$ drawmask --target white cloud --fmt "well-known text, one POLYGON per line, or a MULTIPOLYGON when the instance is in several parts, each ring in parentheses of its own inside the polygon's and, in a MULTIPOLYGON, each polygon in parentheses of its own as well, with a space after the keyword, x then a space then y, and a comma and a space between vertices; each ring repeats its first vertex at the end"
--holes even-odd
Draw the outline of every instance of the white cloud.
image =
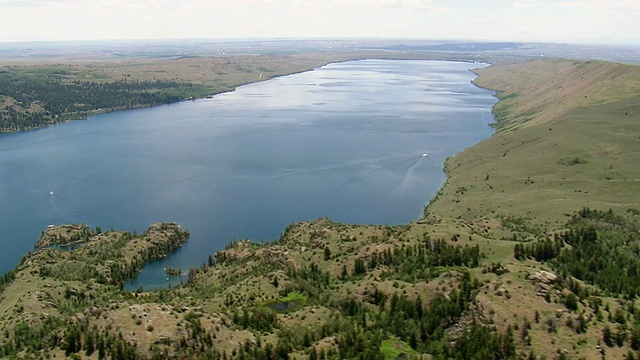
POLYGON ((52 5, 59 3, 72 2, 79 0, 0 0, 0 8, 7 8, 38 7, 52 5))
POLYGON ((634 0, 605 1, 601 0, 522 0, 513 2, 509 0, 493 0, 491 5, 472 0, 209 0, 59 0, 0 0, 0 41, 34 40, 148 38, 296 37, 392 37, 503 40, 525 41, 529 40, 565 42, 607 37, 621 42, 640 33, 636 22, 640 15, 640 1, 634 0))

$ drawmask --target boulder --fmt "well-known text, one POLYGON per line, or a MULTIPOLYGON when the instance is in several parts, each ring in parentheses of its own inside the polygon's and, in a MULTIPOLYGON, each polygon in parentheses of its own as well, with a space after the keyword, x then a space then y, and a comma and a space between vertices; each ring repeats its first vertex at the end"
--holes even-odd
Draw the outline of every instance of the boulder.
POLYGON ((551 272, 541 270, 533 274, 529 275, 528 280, 538 283, 550 284, 554 283, 557 279, 557 275, 551 272))

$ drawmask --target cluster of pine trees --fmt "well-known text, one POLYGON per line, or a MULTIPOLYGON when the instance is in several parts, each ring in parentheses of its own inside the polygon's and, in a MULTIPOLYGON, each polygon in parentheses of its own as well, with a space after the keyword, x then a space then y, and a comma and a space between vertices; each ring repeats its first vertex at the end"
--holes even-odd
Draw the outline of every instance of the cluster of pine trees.
MULTIPOLYGON (((412 283, 429 280, 440 274, 435 267, 450 267, 461 266, 473 268, 478 266, 480 261, 484 256, 481 252, 478 245, 462 247, 450 244, 441 239, 432 240, 427 236, 422 244, 412 246, 398 247, 380 252, 374 252, 370 257, 366 265, 367 269, 374 269, 379 266, 384 266, 382 277, 386 279, 402 280, 412 283)), ((356 263, 355 274, 361 274, 365 272, 365 259, 358 259, 356 263)))
MULTIPOLYGON (((231 354, 234 358, 253 359, 286 359, 288 354, 294 351, 308 354, 310 359, 384 359, 381 348, 385 339, 396 338, 422 353, 430 353, 434 358, 485 359, 487 354, 492 354, 489 358, 500 359, 513 358, 516 354, 512 331, 504 335, 497 334, 480 324, 474 324, 455 339, 445 333, 448 328, 458 321, 475 297, 475 293, 480 284, 476 281, 472 280, 468 271, 464 271, 460 276, 460 283, 457 289, 452 290, 447 297, 439 295, 429 301, 425 301, 419 296, 412 298, 400 292, 394 292, 390 297, 376 288, 365 301, 349 296, 331 301, 332 318, 321 326, 294 333, 283 327, 276 321, 271 324, 278 337, 277 345, 273 347, 251 342, 245 343, 231 354), (326 338, 335 338, 335 344, 331 346, 316 346, 318 341, 326 338)), ((265 316, 264 310, 252 312, 244 310, 242 314, 234 314, 234 322, 245 329, 253 329, 257 334, 265 330, 264 325, 260 322, 265 316)))
POLYGON ((584 208, 567 224, 567 230, 551 239, 549 238, 528 244, 515 244, 514 255, 516 259, 532 258, 538 261, 549 261, 561 275, 570 275, 576 278, 597 286, 613 295, 623 295, 634 300, 640 292, 640 233, 634 223, 609 211, 601 211, 584 208))

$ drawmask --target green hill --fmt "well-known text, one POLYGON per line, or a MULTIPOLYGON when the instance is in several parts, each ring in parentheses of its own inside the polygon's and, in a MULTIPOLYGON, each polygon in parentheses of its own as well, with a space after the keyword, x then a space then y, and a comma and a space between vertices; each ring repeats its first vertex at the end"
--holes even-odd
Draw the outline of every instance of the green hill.
POLYGON ((429 207, 429 213, 475 222, 482 221, 510 223, 515 227, 528 228, 533 232, 561 226, 573 213, 584 206, 605 210, 612 209, 619 213, 633 212, 640 208, 640 168, 636 165, 640 160, 640 67, 603 62, 550 59, 480 69, 476 84, 498 90, 499 101, 495 107, 497 133, 489 139, 451 158, 447 163, 448 183, 439 196, 429 207))

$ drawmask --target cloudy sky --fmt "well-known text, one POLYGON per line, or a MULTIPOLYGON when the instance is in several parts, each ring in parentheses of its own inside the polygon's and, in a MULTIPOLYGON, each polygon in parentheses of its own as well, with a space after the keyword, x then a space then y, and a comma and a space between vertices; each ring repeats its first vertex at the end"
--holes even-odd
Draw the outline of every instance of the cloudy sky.
POLYGON ((500 40, 613 44, 640 44, 640 0, 378 0, 0 0, 0 41, 122 39, 229 38, 398 38, 423 39, 500 40))

